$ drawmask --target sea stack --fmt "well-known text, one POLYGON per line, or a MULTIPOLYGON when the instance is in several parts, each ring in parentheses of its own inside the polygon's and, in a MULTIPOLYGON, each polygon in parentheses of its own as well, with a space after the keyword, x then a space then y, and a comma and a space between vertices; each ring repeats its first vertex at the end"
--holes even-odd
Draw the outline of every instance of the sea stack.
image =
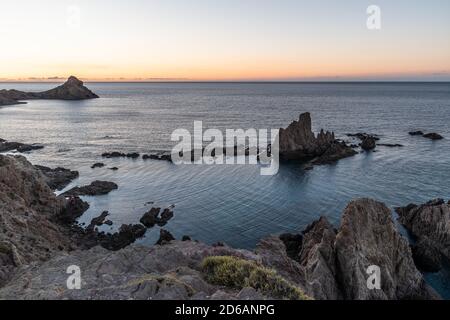
POLYGON ((294 121, 285 129, 280 129, 279 136, 279 142, 280 158, 287 160, 313 160, 313 164, 319 164, 330 163, 346 157, 353 156, 356 152, 352 148, 343 143, 337 141, 333 132, 321 130, 317 137, 312 131, 312 123, 310 113, 302 113, 298 121, 294 121))

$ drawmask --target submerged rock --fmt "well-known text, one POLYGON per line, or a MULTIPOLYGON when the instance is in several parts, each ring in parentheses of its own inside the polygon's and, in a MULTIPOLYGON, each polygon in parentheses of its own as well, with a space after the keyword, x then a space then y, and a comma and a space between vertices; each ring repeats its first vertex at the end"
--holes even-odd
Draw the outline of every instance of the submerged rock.
POLYGON ((413 131, 409 132, 409 135, 414 136, 420 136, 418 135, 423 136, 424 134, 424 132, 422 131, 413 131))
POLYGON ((334 133, 321 131, 317 136, 312 132, 311 117, 309 113, 304 113, 299 116, 299 121, 295 121, 289 125, 286 129, 280 129, 279 136, 279 149, 281 159, 290 160, 306 160, 315 159, 314 164, 323 164, 333 162, 343 158, 357 154, 353 149, 342 142, 338 142, 335 138, 334 133))
POLYGON ((406 207, 396 208, 399 218, 399 222, 417 239, 417 243, 413 248, 415 255, 417 265, 424 271, 435 272, 439 270, 441 266, 441 255, 450 261, 450 204, 441 199, 435 199, 419 206, 412 203, 406 207))
POLYGON ((101 168, 105 166, 105 164, 103 163, 96 163, 92 165, 91 168, 93 169, 97 168, 101 168))
POLYGON ((107 194, 112 191, 118 189, 118 185, 112 182, 96 180, 89 185, 80 187, 75 187, 66 192, 61 195, 64 196, 92 196, 103 195, 107 194))
POLYGON ((423 137, 433 140, 441 140, 445 138, 439 134, 435 133, 427 133, 429 134, 424 134, 423 137))

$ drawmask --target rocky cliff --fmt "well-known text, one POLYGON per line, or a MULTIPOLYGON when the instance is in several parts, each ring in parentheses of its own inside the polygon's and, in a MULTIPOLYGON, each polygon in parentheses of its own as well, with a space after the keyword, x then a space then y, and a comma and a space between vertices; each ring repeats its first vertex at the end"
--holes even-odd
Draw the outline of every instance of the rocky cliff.
POLYGON ((353 149, 342 142, 337 141, 333 132, 321 130, 317 137, 312 131, 312 125, 310 113, 302 113, 298 121, 294 121, 285 129, 280 129, 279 136, 279 144, 280 158, 288 160, 313 160, 313 163, 318 164, 330 163, 356 154, 353 149))
POLYGON ((93 99, 99 97, 86 87, 84 85, 82 81, 73 76, 70 76, 67 81, 63 84, 53 89, 47 91, 41 92, 24 92, 12 89, 13 90, 0 90, 0 105, 7 105, 20 103, 19 101, 25 100, 42 99, 74 100, 93 99))

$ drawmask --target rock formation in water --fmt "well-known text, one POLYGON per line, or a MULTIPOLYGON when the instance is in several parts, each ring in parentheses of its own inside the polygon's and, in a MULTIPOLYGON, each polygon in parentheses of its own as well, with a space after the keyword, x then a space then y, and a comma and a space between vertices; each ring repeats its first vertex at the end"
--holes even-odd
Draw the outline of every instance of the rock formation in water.
POLYGON ((11 142, 0 138, 0 153, 3 152, 17 152, 21 153, 28 152, 35 150, 43 149, 45 147, 44 146, 37 144, 27 144, 16 142, 11 142))
POLYGON ((413 246, 413 256, 417 264, 423 271, 436 272, 440 270, 442 265, 442 259, 446 259, 450 262, 450 200, 448 204, 441 199, 436 199, 422 205, 411 204, 405 207, 395 209, 399 216, 399 220, 417 241, 413 246))
POLYGON ((0 105, 14 104, 21 103, 20 101, 26 100, 43 99, 72 100, 78 100, 91 99, 98 98, 98 96, 86 87, 84 85, 82 81, 73 76, 70 76, 67 81, 63 84, 53 89, 47 91, 41 92, 24 92, 12 89, 13 90, 0 90, 0 105))
POLYGON ((35 168, 39 170, 42 173, 47 184, 52 190, 62 190, 68 185, 75 179, 79 177, 79 172, 59 167, 53 169, 45 166, 36 165, 35 168))
POLYGON ((107 194, 112 191, 118 189, 118 185, 112 182, 105 181, 101 181, 95 180, 90 185, 79 187, 75 187, 63 193, 62 196, 68 197, 73 196, 90 196, 103 195, 107 194))
POLYGON ((280 129, 279 136, 279 149, 281 158, 287 160, 311 160, 316 164, 322 164, 334 162, 340 159, 357 154, 353 149, 342 142, 338 142, 335 138, 334 133, 329 131, 325 132, 322 129, 316 137, 312 130, 311 117, 309 113, 304 113, 299 116, 299 121, 294 121, 285 129, 280 129))

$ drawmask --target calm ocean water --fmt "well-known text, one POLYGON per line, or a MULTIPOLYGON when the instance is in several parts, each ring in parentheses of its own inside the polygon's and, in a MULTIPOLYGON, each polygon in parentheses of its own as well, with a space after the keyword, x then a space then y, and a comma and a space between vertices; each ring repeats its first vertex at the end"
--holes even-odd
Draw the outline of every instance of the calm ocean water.
MULTIPOLYGON (((391 207, 424 202, 437 197, 450 198, 450 83, 410 83, 284 84, 210 83, 90 83, 89 87, 102 97, 96 100, 71 102, 55 101, 31 101, 26 105, 11 106, 0 109, 0 137, 13 141, 44 144, 45 148, 27 155, 31 163, 52 166, 62 166, 80 171, 80 178, 68 187, 87 184, 96 179, 115 181, 120 189, 105 196, 84 198, 92 205, 80 221, 87 221, 107 209, 116 227, 123 223, 137 223, 144 212, 149 209, 147 202, 153 201, 155 206, 165 207, 175 205, 174 218, 164 227, 178 238, 184 235, 209 243, 222 241, 234 247, 253 248, 260 238, 274 233, 298 232, 321 215, 326 216, 335 224, 339 223, 341 213, 350 200, 359 197, 371 197, 384 202, 391 207), (383 143, 401 143, 403 148, 378 147, 377 152, 360 154, 332 165, 316 167, 311 171, 303 171, 298 165, 283 165, 276 176, 260 176, 258 166, 243 165, 239 166, 176 166, 167 162, 100 158, 101 153, 107 151, 147 152, 171 149, 170 135, 174 129, 185 128, 193 132, 193 120, 202 120, 205 128, 284 128, 301 113, 311 111, 314 131, 324 128, 335 131, 338 138, 346 138, 345 133, 365 132, 379 134, 383 143), (407 135, 412 129, 440 133, 448 139, 433 142, 427 139, 407 135), (105 168, 92 170, 89 166, 100 161, 120 169, 114 172, 105 168)), ((426 276, 437 290, 450 299, 450 276, 448 271, 426 276)), ((50 89, 54 84, 0 84, 0 88, 13 88, 32 91, 50 89)), ((156 227, 148 231, 143 243, 155 243, 160 231, 156 227)))

